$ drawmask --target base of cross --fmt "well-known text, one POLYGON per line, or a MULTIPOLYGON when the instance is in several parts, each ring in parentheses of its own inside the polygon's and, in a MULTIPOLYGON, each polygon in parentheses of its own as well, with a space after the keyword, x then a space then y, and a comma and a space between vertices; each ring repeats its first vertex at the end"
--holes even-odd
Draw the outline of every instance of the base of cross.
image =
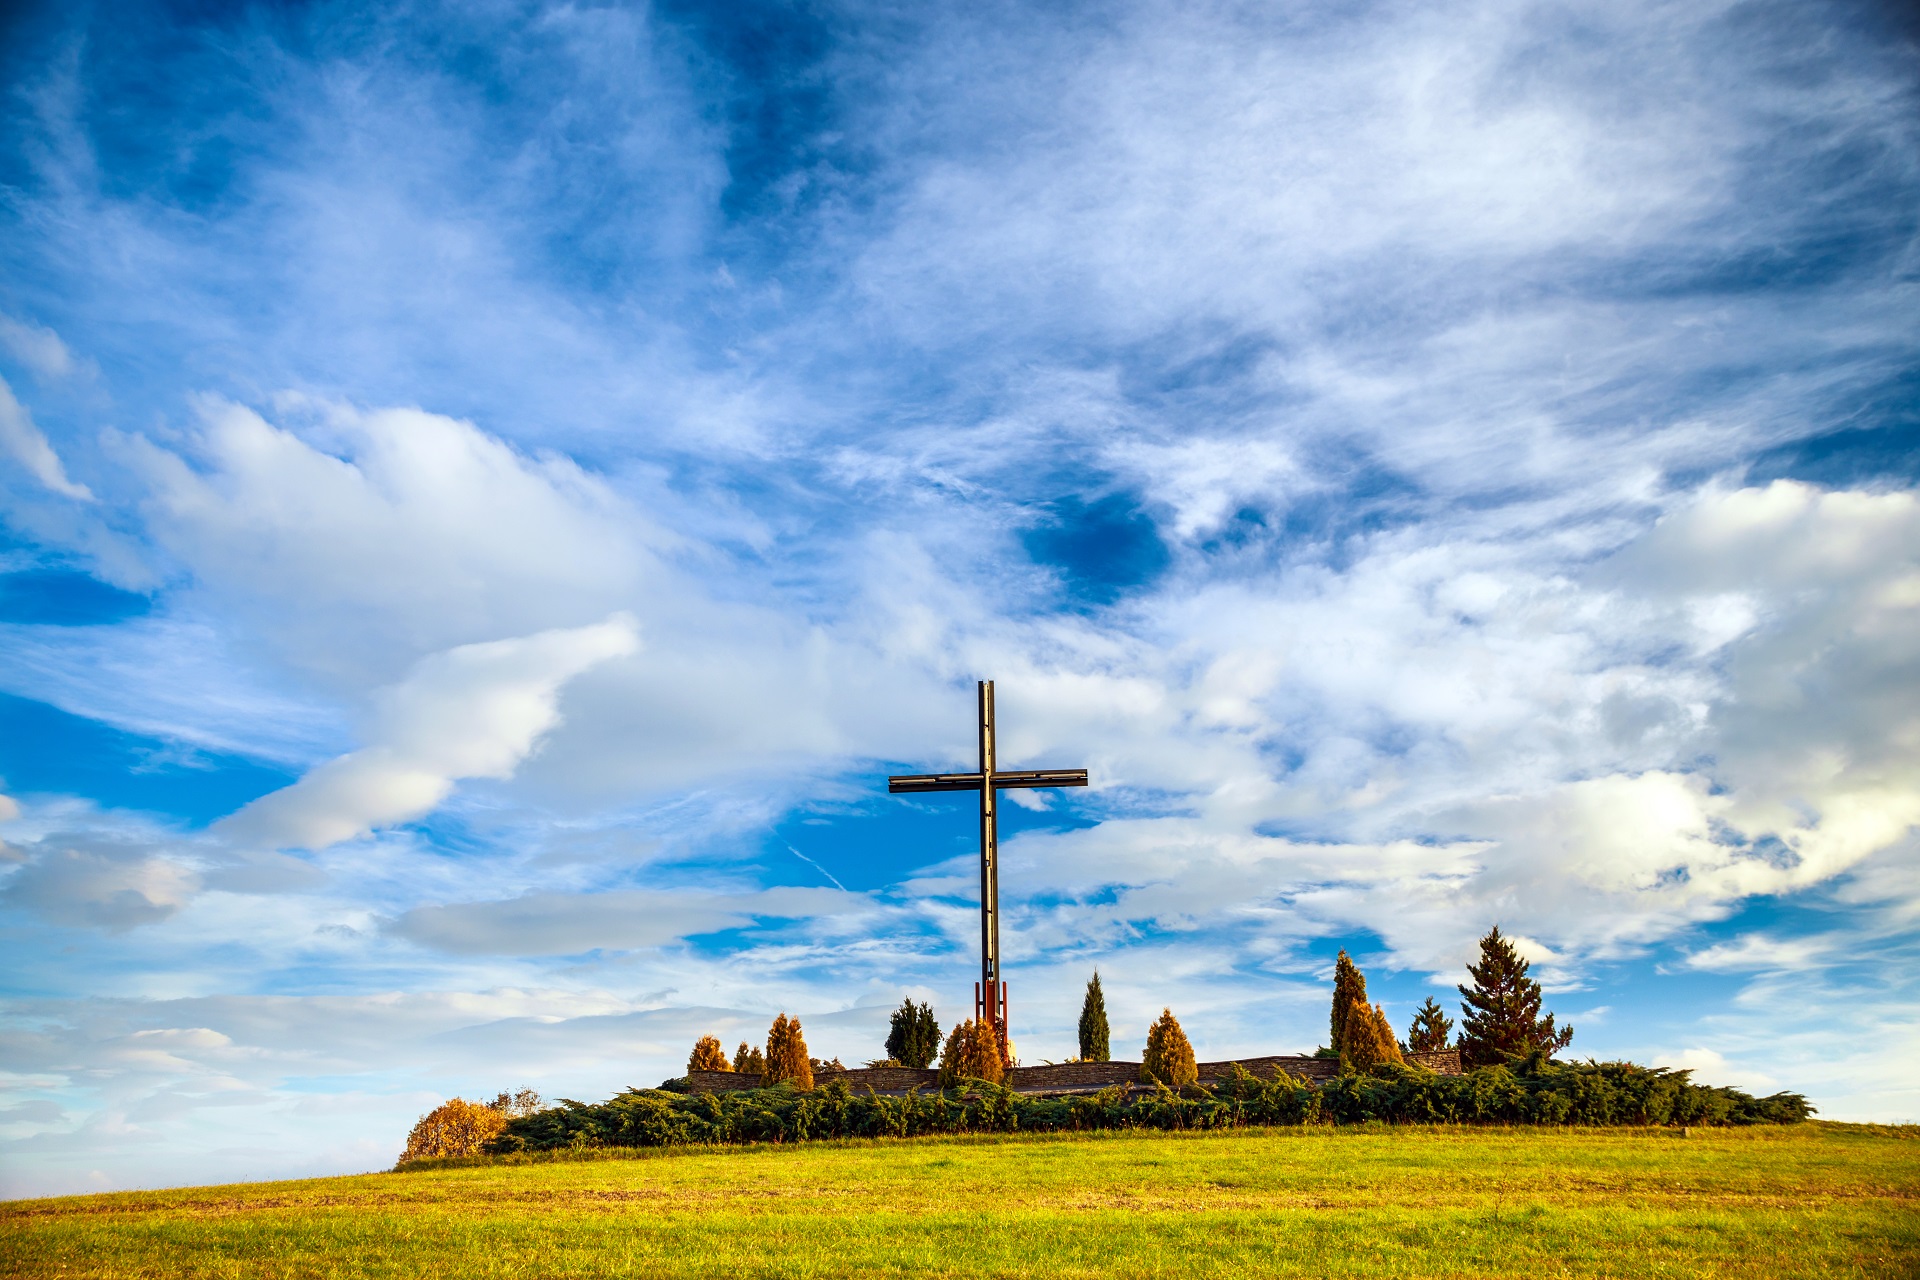
MULTIPOLYGON (((1119 1085, 1149 1089, 1140 1083, 1141 1062, 1114 1061, 1052 1064, 1012 1069, 1008 1074, 1007 1087, 1022 1094, 1084 1094, 1119 1085)), ((871 1088, 881 1095, 899 1095, 918 1090, 938 1089, 938 1071, 899 1067, 850 1069, 845 1071, 815 1071, 815 1088, 840 1080, 857 1089, 871 1088)), ((1339 1060, 1292 1055, 1240 1058, 1237 1064, 1260 1078, 1271 1079, 1279 1072, 1318 1085, 1338 1076, 1339 1060)), ((690 1072, 687 1079, 695 1091, 728 1092, 761 1087, 761 1077, 755 1074, 727 1072, 690 1072)), ((1457 1048, 1437 1052, 1405 1054, 1406 1062, 1445 1075, 1459 1075, 1463 1070, 1457 1048)), ((1196 1063, 1200 1083, 1212 1085, 1231 1079, 1234 1062, 1196 1063)))
POLYGON ((975 982, 974 1020, 991 1028, 1004 1069, 1011 1071, 1015 1065, 1014 1051, 1009 1032, 1007 984, 1003 981, 998 983, 997 997, 989 1001, 983 999, 981 983, 975 982))
POLYGON ((1005 1038, 1003 1029, 1009 1026, 1008 1009, 1007 984, 1002 981, 997 984, 998 988, 997 997, 994 1001, 994 1008, 987 1008, 982 996, 982 988, 979 982, 974 983, 974 1017, 976 1021, 984 1021, 995 1027, 1005 1038))

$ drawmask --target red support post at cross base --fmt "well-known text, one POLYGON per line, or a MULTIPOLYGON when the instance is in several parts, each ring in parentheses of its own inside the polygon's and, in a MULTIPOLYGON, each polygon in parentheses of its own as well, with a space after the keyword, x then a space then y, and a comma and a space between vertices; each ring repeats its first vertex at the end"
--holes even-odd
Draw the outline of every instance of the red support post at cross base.
POLYGON ((997 1008, 989 1009, 983 1007, 980 982, 975 982, 975 1020, 985 1022, 996 1027, 1003 1041, 1006 1036, 1006 1029, 1008 1025, 1008 999, 1007 982, 1001 981, 998 986, 997 1008))

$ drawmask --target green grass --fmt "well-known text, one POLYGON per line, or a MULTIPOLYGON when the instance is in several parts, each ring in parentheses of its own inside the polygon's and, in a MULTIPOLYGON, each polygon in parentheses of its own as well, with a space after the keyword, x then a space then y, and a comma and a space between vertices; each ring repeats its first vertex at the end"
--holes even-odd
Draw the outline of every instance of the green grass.
POLYGON ((406 1277, 531 1276, 1329 1276, 1912 1277, 1920 1273, 1920 1130, 1817 1124, 1715 1131, 1332 1129, 951 1138, 636 1153, 632 1158, 501 1163, 350 1177, 0 1204, 0 1272, 10 1276, 406 1277))

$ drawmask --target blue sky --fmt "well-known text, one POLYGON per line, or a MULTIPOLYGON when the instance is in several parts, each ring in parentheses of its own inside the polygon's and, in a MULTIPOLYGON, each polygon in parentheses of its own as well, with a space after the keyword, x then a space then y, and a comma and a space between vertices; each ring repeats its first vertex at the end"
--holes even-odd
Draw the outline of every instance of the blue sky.
POLYGON ((1864 4, 564 5, 11 5, 0 43, 0 797, 0 1193, 20 1194, 381 1168, 435 1101, 524 1085, 584 1099, 674 1074, 697 1034, 758 1040, 777 1011, 799 1013, 817 1055, 879 1056, 887 1011, 908 994, 963 1016, 974 969, 973 820, 958 798, 885 796, 883 775, 967 760, 975 678, 996 678, 1007 763, 1091 769, 1089 790, 1010 797, 1003 884, 1015 1041, 1028 1062, 1069 1055, 1081 986, 1100 968, 1121 1052, 1169 1005, 1208 1058, 1316 1046, 1334 952, 1353 950, 1396 1024, 1453 983, 1488 925, 1518 937, 1584 1054, 1690 1066, 1713 1082, 1807 1092, 1830 1118, 1913 1119, 1920 854, 1920 35, 1901 7, 1864 4))

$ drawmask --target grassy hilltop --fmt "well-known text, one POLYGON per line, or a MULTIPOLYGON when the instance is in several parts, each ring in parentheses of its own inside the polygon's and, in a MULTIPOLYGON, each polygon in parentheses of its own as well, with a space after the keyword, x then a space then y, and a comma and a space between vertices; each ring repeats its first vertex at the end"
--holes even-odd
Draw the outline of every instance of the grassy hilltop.
POLYGON ((12 1276, 404 1277, 615 1276, 1349 1276, 1910 1277, 1920 1272, 1920 1134, 1913 1129, 1811 1123, 1785 1127, 1701 1130, 1329 1128, 944 1138, 624 1153, 618 1158, 483 1163, 354 1177, 20 1202, 0 1206, 0 1272, 12 1276))

